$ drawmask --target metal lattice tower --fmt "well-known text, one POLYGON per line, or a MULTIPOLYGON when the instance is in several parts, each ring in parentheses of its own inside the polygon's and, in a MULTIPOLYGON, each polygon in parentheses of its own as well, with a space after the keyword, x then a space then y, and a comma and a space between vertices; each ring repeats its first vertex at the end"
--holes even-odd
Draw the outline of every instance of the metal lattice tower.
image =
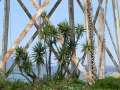
MULTIPOLYGON (((92 10, 92 0, 82 0, 86 3, 83 8, 83 6, 80 0, 76 0, 77 1, 85 16, 85 20, 87 32, 87 38, 92 45, 94 50, 91 52, 90 51, 89 60, 90 58, 89 62, 91 63, 88 63, 89 65, 91 75, 88 75, 88 74, 84 68, 81 64, 82 63, 79 63, 78 68, 83 74, 86 80, 90 83, 92 82, 91 77, 92 75, 92 78, 96 78, 96 74, 95 59, 95 54, 94 49, 95 50, 94 46, 95 40, 94 35, 94 31, 96 35, 101 42, 101 37, 98 32, 95 26, 99 12, 99 11, 102 7, 102 3, 99 3, 95 14, 94 20, 93 21, 92 10)), ((0 62, 0 68, 2 68, 2 67, 14 51, 15 49, 20 43, 25 36, 29 31, 30 28, 34 25, 36 28, 37 29, 36 31, 26 45, 24 49, 25 50, 29 49, 28 48, 31 44, 35 38, 38 34, 38 29, 42 28, 42 27, 44 24, 44 22, 39 25, 36 22, 36 21, 39 17, 50 2, 52 0, 43 0, 45 1, 43 5, 39 6, 39 4, 34 1, 36 0, 30 0, 33 5, 37 11, 37 12, 32 18, 32 16, 29 12, 25 6, 22 2, 22 0, 17 0, 20 5, 30 19, 30 21, 25 28, 18 38, 16 40, 12 46, 5 55, 0 62)), ((118 1, 116 0, 112 0, 113 4, 113 8, 115 28, 116 28, 118 33, 117 34, 117 40, 120 35, 119 30, 119 14, 114 11, 117 11, 118 13, 118 9, 117 5, 115 8, 115 3, 116 5, 118 1), (117 18, 117 19, 115 18, 116 16, 117 18)), ((112 61, 118 71, 119 72, 120 72, 120 68, 114 57, 105 43, 103 45, 104 49, 108 54, 112 61)), ((52 24, 49 18, 54 12, 55 10, 62 0, 56 0, 56 2, 52 9, 51 10, 48 14, 49 17, 47 18, 45 18, 46 22, 49 22, 47 23, 52 24)), ((57 34, 56 36, 61 45, 63 44, 64 40, 60 35, 61 34, 57 34)), ((78 59, 75 54, 73 54, 72 59, 73 63, 74 62, 76 66, 78 62, 78 59)), ((105 22, 106 26, 110 34, 109 26, 108 26, 106 18, 105 17, 105 22)), ((120 54, 118 54, 117 49, 115 52, 118 58, 118 59, 120 63, 120 54)), ((114 41, 112 41, 114 48, 116 48, 115 44, 114 46, 114 41)), ((54 55, 55 53, 54 48, 52 48, 54 55)), ((47 41, 46 42, 49 46, 49 42, 47 41)), ((111 35, 110 39, 111 37, 111 41, 112 40, 112 35, 111 35)), ((116 46, 120 46, 118 42, 117 41, 118 45, 116 46)), ((99 0, 100 2, 105 0, 99 0)), ((102 11, 103 16, 104 18, 104 14, 102 11)))

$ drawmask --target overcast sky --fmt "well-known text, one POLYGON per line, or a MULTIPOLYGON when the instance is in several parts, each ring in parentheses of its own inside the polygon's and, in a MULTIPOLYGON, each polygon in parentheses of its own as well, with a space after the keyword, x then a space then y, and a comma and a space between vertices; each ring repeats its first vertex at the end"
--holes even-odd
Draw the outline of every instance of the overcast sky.
MULTIPOLYGON (((9 40, 8 45, 8 50, 14 42, 18 37, 22 31, 26 26, 29 22, 30 21, 29 19, 17 1, 18 0, 11 0, 10 14, 9 31, 9 37, 8 35, 9 40)), ((62 0, 62 1, 51 17, 50 19, 52 23, 56 26, 57 24, 58 23, 66 19, 68 20, 69 16, 68 15, 68 0, 62 0)), ((113 14, 112 5, 111 1, 113 0, 108 0, 107 20, 113 36, 115 42, 115 32, 114 25, 113 14)), ((75 24, 79 23, 83 23, 84 25, 84 15, 79 6, 76 0, 74 0, 74 10, 75 14, 74 16, 75 20, 75 24)), ((4 8, 4 0, 1 0, 0 5, 0 37, 0 56, 2 52, 2 42, 3 26, 4 8)), ((108 34, 107 29, 105 29, 105 42, 108 47, 112 53, 116 60, 117 60, 113 47, 108 34)), ((28 41, 36 30, 37 29, 33 26, 30 30, 29 32, 22 41, 19 46, 25 46, 28 41)), ((35 15, 36 11, 36 10, 31 3, 30 0, 22 0, 22 1, 32 15, 33 16, 35 15)), ((92 3, 93 9, 93 17, 94 17, 98 4, 97 0, 92 0, 93 4, 92 3)), ((48 13, 51 9, 57 0, 51 0, 50 4, 49 4, 45 10, 48 13)), ((113 65, 110 59, 106 53, 106 60, 107 60, 106 64, 109 65, 113 65)), ((36 38, 28 50, 30 53, 31 51, 31 47, 37 42, 37 38, 36 38)), ((77 50, 77 57, 81 57, 83 55, 80 52, 80 50, 77 50)), ((83 38, 80 43, 84 42, 85 39, 83 38)), ((96 41, 95 46, 97 49, 97 43, 96 41)), ((102 4, 103 8, 105 7, 104 3, 102 4)), ((42 4, 44 1, 46 0, 42 0, 42 4)), ((79 0, 82 2, 83 4, 83 0, 79 0)), ((95 39, 97 40, 97 38, 95 35, 95 39)), ((96 29, 97 27, 97 22, 96 24, 96 29)), ((106 1, 104 0, 103 0, 104 2, 106 1)), ((120 4, 120 1, 118 0, 119 2, 120 4)), ((80 46, 79 48, 81 48, 80 46)), ((96 59, 97 61, 97 58, 96 59)))

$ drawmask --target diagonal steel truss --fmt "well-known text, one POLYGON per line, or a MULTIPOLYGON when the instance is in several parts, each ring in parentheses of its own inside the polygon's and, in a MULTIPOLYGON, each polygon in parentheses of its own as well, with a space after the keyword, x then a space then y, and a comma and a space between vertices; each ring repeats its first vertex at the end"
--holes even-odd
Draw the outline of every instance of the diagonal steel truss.
MULTIPOLYGON (((0 62, 0 68, 4 67, 3 66, 11 55, 14 51, 17 46, 18 46, 25 36, 29 31, 30 29, 34 24, 39 17, 47 6, 50 2, 50 0, 46 0, 43 4, 39 9, 37 12, 30 21, 22 32, 16 40, 12 46, 5 55, 0 62)), ((34 2, 36 1, 32 0, 30 0, 34 2)))

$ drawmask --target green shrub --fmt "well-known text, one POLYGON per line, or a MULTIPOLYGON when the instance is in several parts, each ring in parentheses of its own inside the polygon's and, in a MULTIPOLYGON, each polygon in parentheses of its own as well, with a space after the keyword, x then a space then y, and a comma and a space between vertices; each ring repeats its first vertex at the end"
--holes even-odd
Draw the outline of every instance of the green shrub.
POLYGON ((105 79, 101 79, 94 81, 96 82, 87 88, 85 89, 89 90, 87 89, 91 90, 95 89, 100 90, 98 89, 103 90, 109 89, 112 90, 120 90, 120 78, 106 77, 105 79))

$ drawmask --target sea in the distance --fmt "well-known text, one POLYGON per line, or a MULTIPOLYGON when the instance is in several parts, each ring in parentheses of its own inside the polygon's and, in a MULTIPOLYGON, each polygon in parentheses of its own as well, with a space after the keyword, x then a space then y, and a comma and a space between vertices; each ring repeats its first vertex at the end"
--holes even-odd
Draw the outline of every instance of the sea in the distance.
MULTIPOLYGON (((11 76, 10 74, 8 78, 11 80, 14 80, 19 79, 26 82, 28 81, 21 75, 19 74, 11 74, 11 76)), ((113 66, 106 66, 106 76, 110 76, 112 73, 117 72, 117 69, 113 66)), ((9 69, 13 62, 13 58, 11 56, 7 62, 7 71, 9 69)), ((57 69, 57 65, 53 65, 51 68, 52 73, 54 76, 54 72, 55 73, 57 69)), ((46 70, 44 66, 42 67, 41 68, 41 76, 45 75, 46 74, 46 70)), ((34 64, 33 69, 37 74, 37 69, 35 65, 34 64)), ((83 75, 81 74, 79 78, 82 80, 85 80, 83 75)), ((19 69, 17 67, 13 70, 18 73, 19 71, 19 69)), ((87 67, 88 66, 84 65, 85 69, 87 69, 87 67)), ((0 59, 1 61, 1 56, 0 59)))

